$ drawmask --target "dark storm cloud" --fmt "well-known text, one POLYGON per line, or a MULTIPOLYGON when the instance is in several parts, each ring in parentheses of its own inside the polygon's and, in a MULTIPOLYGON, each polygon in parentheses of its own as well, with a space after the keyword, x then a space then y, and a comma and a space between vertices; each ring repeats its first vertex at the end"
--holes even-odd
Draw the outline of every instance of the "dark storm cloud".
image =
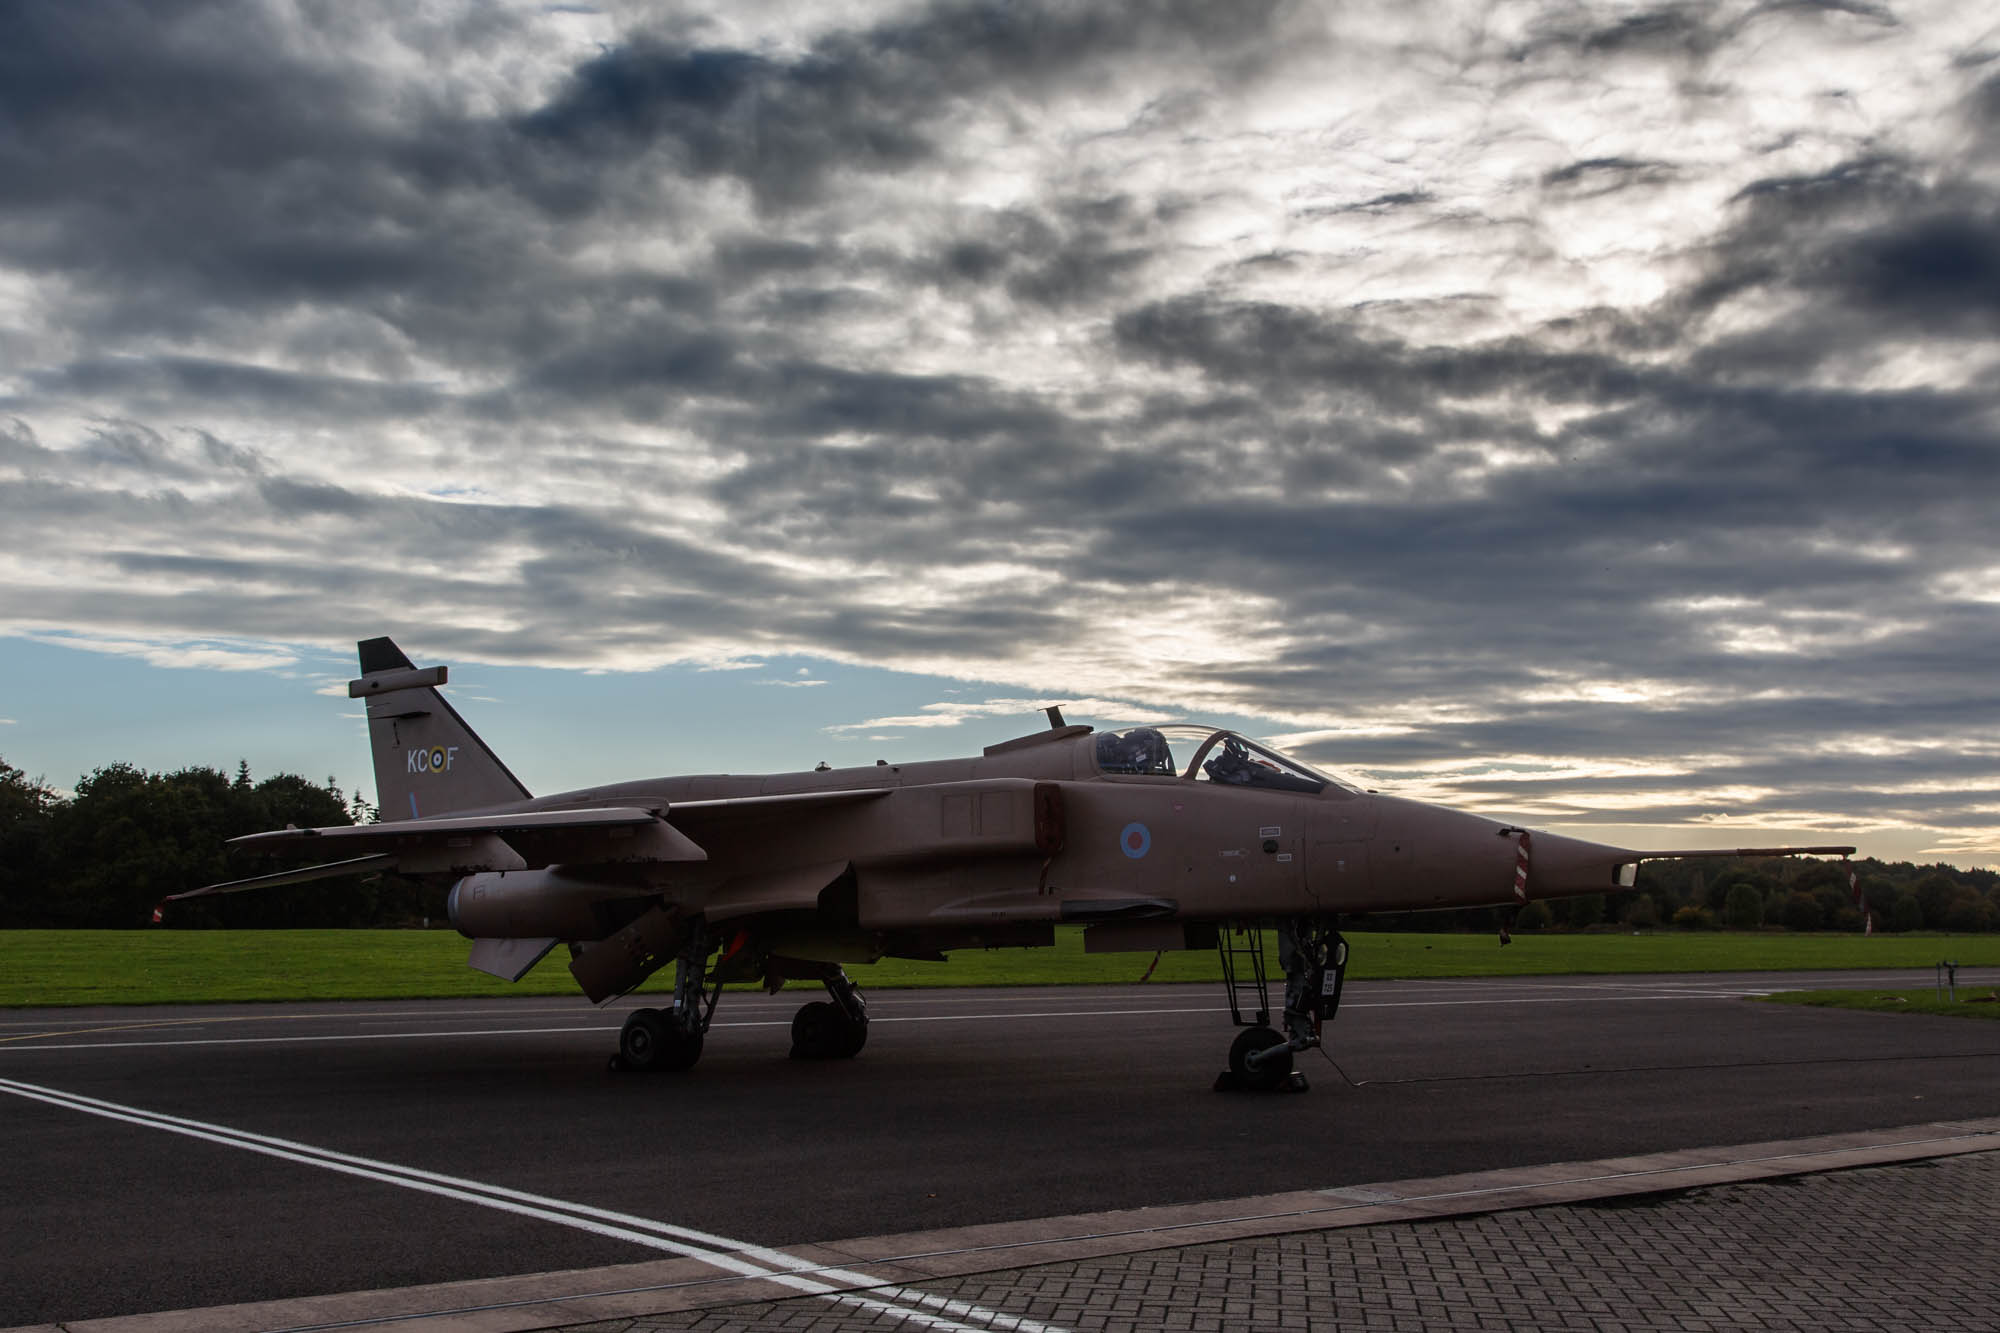
MULTIPOLYGON (((2000 129, 2000 74, 1995 74, 1982 81, 1968 100, 1975 125, 1989 135, 2000 129)), ((1984 55, 1979 63, 1987 63, 2000 57, 1992 54, 1984 55)))
POLYGON ((1612 17, 1592 12, 1590 6, 1563 6, 1552 16, 1533 25, 1532 35, 1511 52, 1514 59, 1524 61, 1556 53, 1590 59, 1616 58, 1694 63, 1705 61, 1761 24, 1845 21, 1868 27, 1893 27, 1898 21, 1892 9, 1862 0, 1783 0, 1739 6, 1668 4, 1612 17))
POLYGON ((1638 185, 1658 183, 1673 177, 1675 169, 1668 163, 1613 157, 1580 160, 1544 174, 1542 181, 1544 188, 1565 193, 1575 197, 1586 197, 1638 185))
MULTIPOLYGON (((1758 181, 1741 191, 1741 219, 1714 244, 1712 271, 1692 289, 1681 309, 1696 313, 1751 290, 1797 288, 1832 297, 1839 305, 1825 312, 1838 317, 1843 311, 1928 332, 1989 333, 2000 305, 2000 191, 1960 180, 1926 184, 1915 164, 1882 156, 1863 156, 1811 177, 1781 176, 1758 181)), ((1832 330, 1850 341, 1868 336, 1861 329, 1832 330)), ((1803 345, 1814 345, 1809 329, 1803 345)))
POLYGON ((1004 449, 1020 447, 1019 442, 1069 435, 1077 428, 1067 416, 1031 397, 1006 394, 990 381, 969 377, 849 371, 807 360, 777 367, 768 384, 776 396, 759 415, 757 427, 788 435, 817 438, 830 432, 857 430, 926 442, 974 443, 990 439, 1004 449))
POLYGON ((618 46, 581 66, 557 96, 516 123, 525 139, 569 152, 617 159, 656 148, 669 153, 679 170, 696 177, 726 175, 744 180, 766 208, 788 208, 816 200, 828 175, 844 170, 894 173, 937 155, 935 119, 986 95, 1037 98, 1066 91, 1065 85, 1093 66, 1140 53, 1199 53, 1222 62, 1244 59, 1279 6, 1265 1, 1222 9, 1193 0, 1100 7, 940 3, 862 31, 824 37, 796 60, 646 37, 618 46))
MULTIPOLYGON (((1346 474, 1325 470, 1325 448, 1279 456, 1277 482, 1287 494, 1332 479, 1379 478, 1386 468, 1444 460, 1454 439, 1535 440, 1552 466, 1499 476, 1461 497, 1410 495, 1399 503, 1297 504, 1282 500, 1180 512, 1167 517, 1203 555, 1236 567, 1317 563, 1332 571, 1385 565, 1401 596, 1457 602, 1471 570, 1524 587, 1563 586, 1570 600, 1590 595, 1593 569, 1568 567, 1578 551, 1603 550, 1607 598, 1629 599, 1638 562, 1651 571, 1643 586, 1662 592, 1700 588, 1706 595, 1825 592, 1864 598, 1890 592, 1879 563, 1830 552, 1788 554, 1782 538, 1828 532, 1917 540, 1940 523, 1972 532, 1997 462, 1984 394, 1918 391, 1872 393, 1724 383, 1703 374, 1622 364, 1609 356, 1556 353, 1530 346, 1419 348, 1364 338, 1292 311, 1185 303, 1128 315, 1117 332, 1135 350, 1201 371, 1207 390, 1238 406, 1250 388, 1262 402, 1328 395, 1430 420, 1405 450, 1385 451, 1371 441, 1333 451, 1351 460, 1346 474), (1535 436, 1502 402, 1452 418, 1440 408, 1449 398, 1495 395, 1587 408, 1556 434, 1535 436)), ((1902 568, 1898 581, 1938 571, 1902 568)), ((1126 537, 1154 516, 1133 516, 1126 537)))
POLYGON ((0 125, 0 201, 11 221, 0 233, 0 253, 17 263, 68 270, 87 279, 120 270, 201 287, 210 299, 282 301, 390 286, 411 280, 448 256, 408 244, 387 204, 396 182, 380 159, 391 142, 369 126, 368 87, 356 68, 316 64, 299 53, 281 19, 263 6, 235 3, 73 5, 27 0, 0 13, 0 125))
POLYGON ((169 411, 189 399, 222 401, 264 412, 337 416, 346 420, 405 416, 435 411, 441 404, 440 396, 429 387, 334 376, 300 374, 220 360, 169 356, 153 358, 123 357, 70 362, 58 368, 30 373, 36 388, 50 395, 86 398, 112 397, 154 411, 169 411))
MULTIPOLYGON (((25 132, 6 139, 1 254, 32 270, 63 270, 78 287, 77 315, 99 336, 129 337, 149 327, 185 337, 256 308, 335 303, 356 315, 342 350, 394 369, 397 337, 473 358, 525 353, 542 360, 528 387, 597 393, 622 373, 598 344, 560 350, 578 321, 603 328, 632 313, 632 291, 594 292, 560 271, 536 212, 600 213, 661 205, 658 186, 618 185, 621 170, 648 179, 657 162, 590 165, 596 148, 622 158, 665 140, 681 173, 740 175, 772 199, 801 197, 855 154, 886 169, 907 163, 888 124, 925 123, 937 109, 996 88, 1011 97, 1055 88, 1081 65, 1146 51, 1248 51, 1268 8, 1221 18, 1205 6, 1139 5, 1124 11, 1044 12, 1028 7, 938 6, 857 34, 835 34, 788 63, 744 52, 676 47, 642 35, 585 63, 545 108, 511 122, 472 119, 438 99, 384 118, 367 71, 301 54, 314 48, 255 5, 215 3, 95 10, 45 3, 11 8, 0 110, 25 132), (487 312, 470 325, 451 309, 470 298, 487 312), (745 140, 733 143, 741 103, 755 105, 745 140)), ((956 243, 954 273, 981 249, 1006 256, 995 274, 1017 300, 1064 306, 1093 296, 1144 257, 1073 207, 1066 217, 1021 216, 956 243)), ((719 370, 726 341, 634 327, 622 339, 627 378, 658 369, 666 383, 719 370), (629 348, 678 341, 677 351, 629 348)), ((802 242, 755 236, 718 247, 718 278, 742 280, 784 269, 806 277, 833 257, 802 242)), ((48 392, 100 393, 118 374, 198 375, 194 362, 138 370, 99 360, 44 369, 48 392)), ((789 312, 838 309, 840 293, 799 288, 772 301, 789 312)), ((710 308, 697 283, 668 296, 683 320, 710 308)))
POLYGON ((1665 5, 1612 18, 1593 12, 1586 6, 1561 9, 1533 25, 1529 37, 1510 51, 1512 59, 1523 62, 1555 54, 1584 58, 1623 57, 1700 59, 1708 56, 1726 40, 1726 32, 1709 6, 1665 5))
POLYGON ((1510 391, 1541 395, 1552 401, 1619 401, 1642 391, 1653 372, 1604 354, 1563 352, 1517 340, 1467 348, 1414 346, 1364 333, 1344 316, 1329 318, 1311 310, 1262 303, 1248 304, 1202 296, 1177 298, 1121 313, 1113 327, 1114 337, 1133 355, 1200 369, 1213 383, 1240 381, 1294 400, 1312 395, 1341 394, 1366 400, 1379 412, 1426 414, 1452 399, 1510 391))
POLYGON ((1868 313, 1958 331, 1989 334, 2000 328, 2000 192, 1981 206, 1891 222, 1831 251, 1823 281, 1849 303, 1868 313))
POLYGON ((555 150, 621 156, 661 144, 670 145, 680 169, 694 176, 732 175, 746 178, 766 205, 796 204, 814 197, 823 174, 832 169, 893 170, 914 165, 933 151, 929 140, 906 126, 899 101, 881 98, 879 90, 836 65, 816 70, 790 69, 744 52, 695 50, 642 42, 607 53, 581 70, 561 98, 522 120, 520 131, 555 150))
POLYGON ((1133 201, 1122 195, 1062 200, 1043 210, 1010 209, 978 220, 964 232, 942 242, 933 253, 912 265, 911 276, 947 289, 999 288, 1015 301, 1059 310, 1097 303, 1120 291, 1153 254, 1146 222, 1134 214, 1133 201))
MULTIPOLYGON (((150 596, 138 585, 83 592, 65 613, 62 589, 18 588, 9 599, 13 615, 29 619, 75 617, 163 631, 191 614, 275 638, 306 596, 329 623, 379 623, 385 607, 405 605, 416 591, 425 605, 494 606, 492 564, 496 550, 514 566, 515 592, 546 606, 533 625, 506 633, 427 622, 403 627, 467 657, 540 659, 569 639, 616 647, 643 645, 664 626, 690 626, 743 643, 813 641, 828 651, 855 656, 977 650, 995 654, 1060 626, 1061 613, 1003 603, 895 611, 844 604, 839 580, 796 573, 659 533, 615 513, 556 505, 524 506, 433 502, 287 478, 244 478, 235 457, 223 464, 241 484, 216 495, 193 495, 171 485, 199 478, 196 464, 167 456, 168 444, 128 432, 78 451, 38 451, 52 469, 69 475, 0 489, 0 518, 23 545, 57 542, 62 529, 86 514, 109 535, 174 529, 225 531, 244 541, 281 528, 292 555, 284 560, 191 556, 125 547, 115 535, 100 547, 101 558, 129 579, 166 578, 177 587, 171 599, 150 596), (110 495, 87 486, 88 473, 133 455, 146 464, 148 489, 110 495), (350 553, 357 541, 366 547, 365 560, 350 553)), ((35 447, 15 437, 14 449, 35 447)))
POLYGON ((1316 205, 1300 210, 1302 216, 1334 216, 1357 213, 1386 213, 1395 210, 1434 203, 1437 196, 1426 190, 1388 192, 1356 203, 1331 206, 1316 205))

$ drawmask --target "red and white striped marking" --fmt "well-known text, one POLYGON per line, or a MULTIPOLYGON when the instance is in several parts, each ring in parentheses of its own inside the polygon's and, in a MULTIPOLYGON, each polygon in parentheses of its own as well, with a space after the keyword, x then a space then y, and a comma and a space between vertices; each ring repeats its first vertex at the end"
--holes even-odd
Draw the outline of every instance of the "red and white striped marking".
POLYGON ((1872 913, 1870 907, 1858 886, 1858 875, 1849 858, 1843 857, 1843 862, 1847 865, 1850 890, 1854 901, 1864 920, 1864 936, 1870 936, 1873 930, 1872 913))
POLYGON ((1519 835, 1513 889, 1513 893, 1518 903, 1525 905, 1528 901, 1527 887, 1530 861, 1530 833, 1526 830, 1522 830, 1519 835))

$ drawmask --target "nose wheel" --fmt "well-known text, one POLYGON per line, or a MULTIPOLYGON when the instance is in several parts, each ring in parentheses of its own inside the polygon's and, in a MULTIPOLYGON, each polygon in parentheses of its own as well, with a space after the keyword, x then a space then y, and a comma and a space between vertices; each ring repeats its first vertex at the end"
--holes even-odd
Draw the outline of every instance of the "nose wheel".
POLYGON ((1274 1091, 1294 1075, 1292 1052, 1286 1038, 1269 1027, 1255 1026, 1241 1032, 1231 1045, 1227 1075, 1240 1089, 1252 1091, 1274 1091))
POLYGON ((1308 1091, 1304 1075, 1294 1068, 1294 1055, 1321 1044, 1322 1027, 1338 1009, 1347 957, 1347 945, 1331 920, 1295 918, 1278 922, 1278 953, 1285 980, 1283 1034, 1270 1026, 1269 978, 1262 927, 1257 923, 1238 923, 1220 935, 1219 952, 1233 1023, 1243 1028, 1230 1047, 1228 1067, 1215 1082, 1216 1091, 1308 1091))

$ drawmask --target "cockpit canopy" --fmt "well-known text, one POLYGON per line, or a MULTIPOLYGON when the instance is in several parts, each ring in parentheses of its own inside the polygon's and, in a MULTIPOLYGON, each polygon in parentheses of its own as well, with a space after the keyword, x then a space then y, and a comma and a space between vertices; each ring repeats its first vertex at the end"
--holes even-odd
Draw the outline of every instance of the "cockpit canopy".
POLYGON ((1100 733, 1095 740, 1095 753, 1100 769, 1106 773, 1178 776, 1169 743, 1162 729, 1149 726, 1136 726, 1125 730, 1100 733))
POLYGON ((1171 777, 1312 794, 1320 793, 1330 787, 1354 790, 1273 749, 1228 730, 1193 724, 1171 724, 1163 726, 1137 726, 1100 733, 1095 739, 1095 755, 1103 773, 1171 777))

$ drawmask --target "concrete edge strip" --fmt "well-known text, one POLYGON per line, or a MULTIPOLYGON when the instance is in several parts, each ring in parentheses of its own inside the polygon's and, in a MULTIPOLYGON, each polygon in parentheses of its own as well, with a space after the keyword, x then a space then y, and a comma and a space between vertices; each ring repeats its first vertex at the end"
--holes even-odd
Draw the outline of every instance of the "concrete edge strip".
MULTIPOLYGON (((1296 1192, 1183 1206, 1134 1209, 787 1247, 785 1252, 813 1265, 856 1272, 880 1285, 893 1285, 1290 1233, 1435 1220, 1924 1160, 2000 1149, 2000 1117, 1913 1125, 1894 1129, 1296 1192)), ((671 1259, 574 1270, 29 1326, 0 1333, 298 1333, 344 1329, 419 1330, 423 1333, 506 1333, 707 1307, 792 1299, 800 1293, 762 1278, 725 1275, 693 1259, 671 1259)), ((853 1291, 871 1285, 847 1281, 828 1285, 853 1291)))

